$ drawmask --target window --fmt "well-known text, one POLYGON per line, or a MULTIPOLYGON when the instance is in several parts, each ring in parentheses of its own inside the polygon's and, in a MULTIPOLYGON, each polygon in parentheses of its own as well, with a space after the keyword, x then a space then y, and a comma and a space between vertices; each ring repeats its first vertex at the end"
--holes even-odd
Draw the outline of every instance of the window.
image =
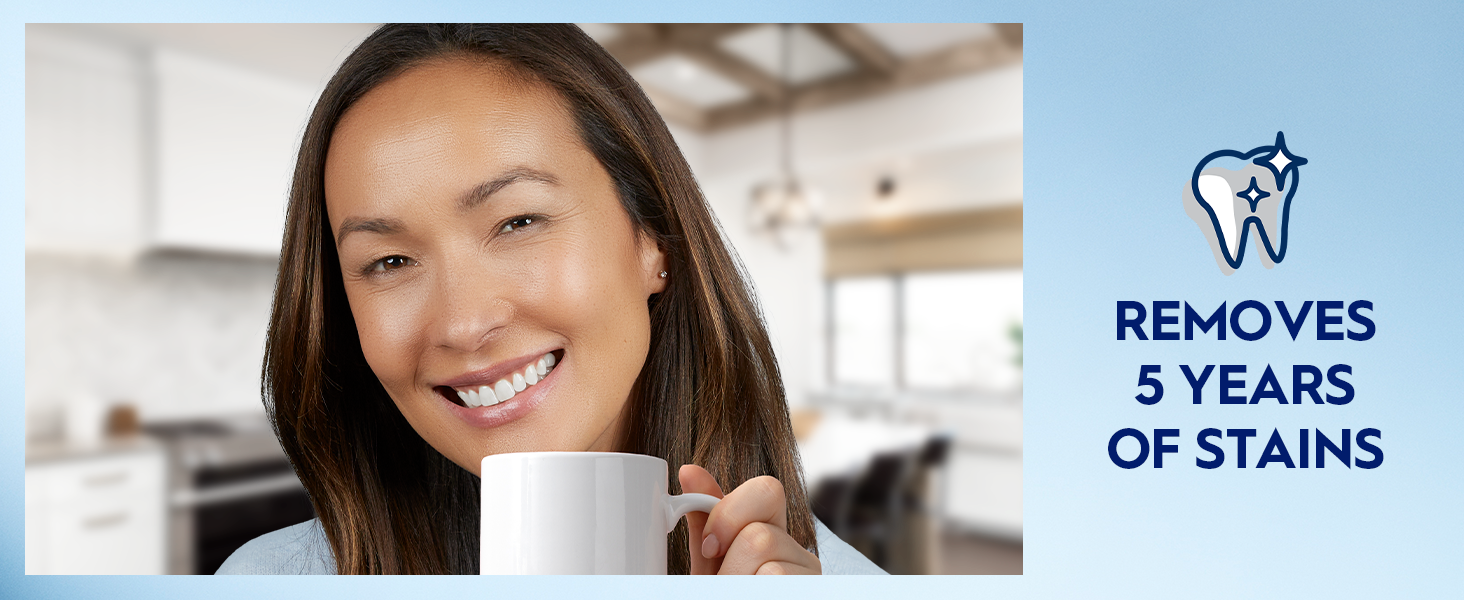
POLYGON ((983 269, 939 272, 914 272, 872 277, 835 278, 829 281, 831 380, 836 387, 872 387, 928 391, 970 391, 1001 393, 1019 389, 1021 381, 1022 272, 1018 269, 983 269))
POLYGON ((834 382, 865 386, 893 386, 896 382, 895 355, 887 350, 895 346, 895 306, 894 279, 887 277, 840 278, 831 282, 833 338, 832 355, 834 382))

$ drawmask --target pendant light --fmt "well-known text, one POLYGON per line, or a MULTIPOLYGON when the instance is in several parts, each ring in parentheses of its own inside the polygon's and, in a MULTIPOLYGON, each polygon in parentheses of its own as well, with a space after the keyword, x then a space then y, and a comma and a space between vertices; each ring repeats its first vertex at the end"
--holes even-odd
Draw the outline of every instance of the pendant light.
POLYGON ((812 194, 798 179, 793 167, 792 150, 792 24, 780 24, 781 80, 779 135, 779 173, 774 179, 756 185, 752 192, 751 219, 754 230, 771 236, 781 248, 787 248, 798 230, 809 229, 818 224, 812 194))

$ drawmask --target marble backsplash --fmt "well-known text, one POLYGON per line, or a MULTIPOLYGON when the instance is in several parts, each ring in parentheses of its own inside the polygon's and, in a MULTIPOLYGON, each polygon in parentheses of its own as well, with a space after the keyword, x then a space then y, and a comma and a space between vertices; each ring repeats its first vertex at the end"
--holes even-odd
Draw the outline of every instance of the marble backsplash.
POLYGON ((152 254, 129 260, 27 253, 25 289, 26 361, 25 365, 27 416, 32 425, 55 422, 68 403, 87 400, 135 405, 143 421, 263 412, 260 396, 260 369, 276 270, 274 259, 206 255, 152 254))

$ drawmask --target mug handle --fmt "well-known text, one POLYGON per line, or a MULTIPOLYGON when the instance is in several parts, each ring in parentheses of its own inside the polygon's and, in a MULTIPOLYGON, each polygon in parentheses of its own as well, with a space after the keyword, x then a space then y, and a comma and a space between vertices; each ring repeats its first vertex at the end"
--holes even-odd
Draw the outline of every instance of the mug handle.
POLYGON ((668 497, 666 504, 667 521, 667 534, 672 531, 683 516, 690 512, 704 512, 709 513, 721 499, 706 494, 694 493, 685 493, 681 495, 668 497))

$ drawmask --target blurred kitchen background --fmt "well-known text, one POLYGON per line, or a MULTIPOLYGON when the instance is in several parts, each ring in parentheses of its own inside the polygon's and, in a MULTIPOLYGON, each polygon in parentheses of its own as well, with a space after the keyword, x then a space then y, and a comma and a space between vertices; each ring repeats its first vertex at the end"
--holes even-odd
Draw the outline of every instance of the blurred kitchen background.
MULTIPOLYGON (((1018 24, 581 24, 631 71, 661 110, 755 286, 780 360, 815 513, 837 533, 892 573, 1017 574, 1022 573, 1022 25, 1018 24)), ((330 75, 373 25, 29 24, 26 28, 26 572, 31 573, 211 573, 234 549, 254 536, 313 517, 309 504, 263 418, 259 374, 291 164, 309 108, 330 75)))

